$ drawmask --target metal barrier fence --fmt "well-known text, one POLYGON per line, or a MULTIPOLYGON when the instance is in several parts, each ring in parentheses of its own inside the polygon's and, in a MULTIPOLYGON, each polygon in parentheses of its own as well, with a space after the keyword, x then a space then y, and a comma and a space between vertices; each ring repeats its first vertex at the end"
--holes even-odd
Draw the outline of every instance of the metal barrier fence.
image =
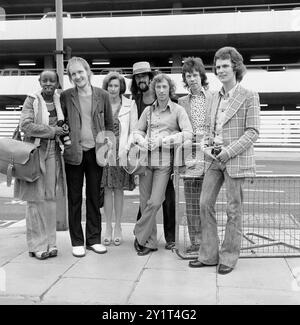
MULTIPOLYGON (((264 175, 253 178, 246 178, 243 188, 244 196, 242 226, 242 240, 241 257, 273 257, 300 256, 300 176, 284 175, 264 175)), ((176 246, 175 251, 182 259, 193 259, 197 257, 198 248, 197 245, 197 232, 199 232, 199 207, 197 203, 199 199, 197 192, 203 180, 194 176, 190 176, 180 173, 176 168, 173 179, 176 195, 176 246), (191 247, 191 238, 195 245, 191 247), (184 186, 186 187, 184 196, 184 186)), ((225 228, 227 220, 226 213, 226 191, 223 185, 219 194, 215 208, 218 227, 218 233, 221 245, 224 238, 225 228)))

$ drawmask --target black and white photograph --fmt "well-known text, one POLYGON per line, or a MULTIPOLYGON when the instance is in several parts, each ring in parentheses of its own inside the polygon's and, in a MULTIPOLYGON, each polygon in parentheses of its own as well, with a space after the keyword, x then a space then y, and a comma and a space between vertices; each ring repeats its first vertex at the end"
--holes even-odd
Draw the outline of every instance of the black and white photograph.
POLYGON ((56 317, 54 308, 74 306, 69 317, 102 320, 115 320, 131 323, 146 320, 201 320, 216 313, 216 320, 224 321, 223 313, 205 309, 209 306, 283 306, 300 304, 300 2, 277 0, 25 0, 0 0, 0 308, 16 317, 23 317, 8 306, 25 306, 23 320, 36 311, 44 319, 56 317))

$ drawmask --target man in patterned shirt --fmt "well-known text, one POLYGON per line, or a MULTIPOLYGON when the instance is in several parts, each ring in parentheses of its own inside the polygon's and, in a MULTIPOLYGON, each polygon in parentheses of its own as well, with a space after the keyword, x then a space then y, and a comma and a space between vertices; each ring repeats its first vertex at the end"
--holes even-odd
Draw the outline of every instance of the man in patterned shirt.
POLYGON ((218 265, 218 274, 226 274, 232 271, 238 260, 240 252, 242 235, 242 204, 243 198, 242 187, 245 177, 255 177, 255 165, 253 143, 258 139, 260 123, 260 108, 259 97, 257 93, 243 88, 239 83, 242 79, 246 71, 241 54, 234 47, 224 47, 217 51, 214 58, 214 71, 223 86, 220 92, 214 92, 210 109, 211 122, 209 130, 205 136, 203 143, 203 149, 209 160, 203 181, 202 194, 200 201, 200 210, 202 238, 198 259, 190 262, 189 267, 198 267, 218 265), (227 207, 227 221, 224 238, 221 248, 219 250, 219 242, 215 209, 216 199, 224 182, 226 187, 227 207))
MULTIPOLYGON (((207 119, 206 118, 207 111, 211 101, 212 96, 208 89, 208 83, 204 65, 200 57, 189 57, 185 59, 182 69, 182 78, 185 86, 189 91, 189 95, 179 98, 178 103, 186 109, 192 125, 193 129, 194 138, 193 142, 199 142, 204 134, 207 119)), ((193 147, 191 153, 192 161, 185 161, 187 167, 186 174, 194 177, 184 177, 184 191, 186 203, 186 210, 189 236, 191 244, 186 251, 188 253, 197 252, 199 249, 201 240, 200 213, 200 197, 202 185, 204 168, 204 153, 195 147, 193 147)), ((185 147, 185 152, 187 151, 185 147)))

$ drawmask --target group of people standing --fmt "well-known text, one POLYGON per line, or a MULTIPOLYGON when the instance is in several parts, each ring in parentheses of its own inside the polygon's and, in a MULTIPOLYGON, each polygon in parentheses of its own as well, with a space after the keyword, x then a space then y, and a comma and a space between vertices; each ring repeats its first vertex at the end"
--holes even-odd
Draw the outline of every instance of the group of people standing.
POLYGON ((149 63, 145 61, 134 63, 132 75, 124 76, 131 79, 131 98, 125 97, 126 85, 124 77, 117 72, 111 72, 104 78, 102 89, 91 85, 91 70, 84 58, 74 57, 68 61, 67 73, 74 86, 58 95, 59 79, 55 71, 43 71, 40 76, 41 91, 26 98, 21 115, 20 125, 25 135, 25 141, 35 142, 39 138, 41 177, 35 182, 31 183, 15 180, 15 196, 28 202, 26 211, 27 239, 30 255, 40 259, 57 256, 56 237, 56 200, 58 193, 63 193, 65 175, 67 188, 69 228, 73 255, 82 258, 88 249, 100 254, 106 253, 108 244, 120 245, 123 239, 121 223, 123 210, 124 190, 132 190, 136 187, 135 176, 127 173, 122 166, 127 160, 127 154, 133 144, 146 152, 148 164, 139 176, 140 205, 134 230, 134 247, 140 257, 158 249, 156 217, 159 208, 163 206, 163 219, 166 250, 175 247, 175 193, 171 177, 174 161, 174 148, 180 145, 188 146, 201 140, 201 151, 196 153, 195 164, 201 165, 196 180, 184 179, 184 189, 189 232, 191 243, 189 252, 198 252, 198 258, 188 263, 191 268, 218 265, 218 272, 223 275, 233 270, 239 256, 241 237, 242 203, 242 185, 245 177, 254 176, 255 171, 253 145, 259 135, 259 99, 257 93, 245 89, 239 84, 245 72, 242 55, 234 48, 226 47, 217 51, 214 58, 214 71, 223 86, 220 92, 212 93, 208 90, 208 83, 204 65, 200 58, 190 57, 185 59, 182 69, 182 79, 190 94, 177 99, 174 82, 167 74, 152 71, 149 63), (218 192, 225 181, 227 200, 227 222, 224 241, 220 249, 214 208, 218 192), (84 178, 86 186, 86 224, 84 237, 81 223, 82 193, 84 178), (63 159, 60 151, 62 146, 61 139, 68 132, 57 123, 63 119, 69 126, 71 144, 63 146, 63 159), (106 228, 101 245, 101 191, 104 187, 104 209, 106 220, 106 228), (99 155, 105 145, 105 159, 99 155), (114 229, 112 225, 113 210, 115 215, 114 229))

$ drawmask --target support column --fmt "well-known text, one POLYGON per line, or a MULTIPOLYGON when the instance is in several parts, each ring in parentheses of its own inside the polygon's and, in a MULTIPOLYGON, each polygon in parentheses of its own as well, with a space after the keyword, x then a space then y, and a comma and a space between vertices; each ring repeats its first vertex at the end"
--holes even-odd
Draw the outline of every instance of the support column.
POLYGON ((64 54, 63 49, 63 20, 62 16, 63 10, 63 5, 62 0, 57 0, 55 1, 56 7, 56 64, 57 72, 59 76, 62 89, 64 88, 63 81, 64 72, 63 55, 64 54))
MULTIPOLYGON (((56 64, 57 72, 59 76, 62 89, 64 88, 63 82, 64 74, 64 67, 63 58, 64 60, 63 53, 64 55, 63 48, 63 18, 62 20, 63 5, 62 0, 55 0, 56 8, 56 64)), ((63 231, 68 230, 67 215, 68 217, 66 186, 65 188, 65 195, 58 193, 57 198, 57 231, 63 231)))

